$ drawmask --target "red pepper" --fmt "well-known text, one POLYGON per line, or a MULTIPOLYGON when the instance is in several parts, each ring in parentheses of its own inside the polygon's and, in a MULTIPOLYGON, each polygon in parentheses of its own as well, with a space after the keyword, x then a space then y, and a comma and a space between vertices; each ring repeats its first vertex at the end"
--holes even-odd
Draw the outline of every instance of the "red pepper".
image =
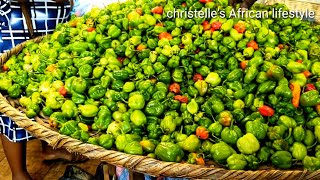
POLYGON ((306 76, 304 77, 308 77, 307 78, 311 76, 312 74, 309 70, 305 70, 304 72, 303 70, 303 74, 306 76))
POLYGON ((91 27, 90 27, 86 29, 88 30, 86 31, 90 32, 95 31, 95 28, 91 27))
POLYGON ((313 90, 317 90, 315 86, 312 84, 306 84, 306 88, 305 88, 304 92, 307 92, 313 90))
POLYGON ((125 58, 123 57, 119 57, 117 58, 119 62, 120 61, 122 64, 125 58))
POLYGON ((143 13, 142 8, 137 8, 136 11, 139 15, 142 15, 143 13))
POLYGON ((67 91, 65 87, 63 86, 61 86, 58 91, 61 95, 65 97, 67 95, 67 91))
POLYGON ((188 97, 187 96, 177 95, 173 97, 175 98, 173 99, 177 100, 182 103, 188 103, 188 97))
POLYGON ((88 125, 88 130, 91 131, 92 130, 92 126, 90 125, 88 125))
POLYGON ((180 85, 178 83, 174 83, 169 86, 169 91, 175 93, 176 94, 180 93, 180 85))
POLYGON ((234 30, 235 28, 238 32, 239 33, 244 33, 246 29, 245 24, 243 23, 238 23, 234 25, 234 30))
POLYGON ((300 98, 301 88, 299 84, 295 82, 294 82, 290 84, 290 88, 292 92, 293 97, 292 99, 292 103, 295 108, 297 108, 299 105, 300 98))
POLYGON ((198 49, 193 53, 197 54, 201 51, 200 48, 196 48, 198 49))
POLYGON ((3 71, 8 71, 9 69, 10 68, 6 65, 3 65, 2 68, 3 71))
POLYGON ((209 133, 206 128, 202 126, 198 126, 196 130, 196 136, 200 137, 199 138, 204 140, 209 138, 209 133))
POLYGON ((163 12, 163 7, 159 6, 157 6, 155 7, 150 11, 154 14, 162 14, 163 12))
POLYGON ((183 7, 186 7, 187 6, 186 2, 184 2, 180 5, 183 7))
POLYGON ((274 111, 271 107, 264 105, 262 106, 258 109, 261 115, 264 116, 270 117, 274 115, 274 111))
POLYGON ((211 25, 211 31, 221 30, 220 29, 222 25, 221 22, 217 21, 215 23, 214 21, 211 25))
POLYGON ((173 38, 171 34, 167 32, 161 32, 159 35, 159 39, 162 40, 160 39, 165 39, 172 40, 172 38, 173 38))
POLYGON ((208 30, 212 27, 211 26, 208 21, 204 21, 202 24, 203 28, 204 31, 208 30))
POLYGON ((252 40, 248 42, 247 47, 251 47, 255 50, 258 50, 259 48, 258 44, 253 40, 252 40))
POLYGON ((296 60, 296 62, 301 63, 303 63, 303 60, 296 60))
POLYGON ((281 49, 285 48, 284 47, 284 45, 282 44, 278 44, 278 47, 281 49))
POLYGON ((243 60, 245 61, 241 61, 240 64, 241 69, 245 70, 246 69, 248 64, 248 60, 243 60))
POLYGON ((199 80, 203 80, 203 78, 201 74, 197 73, 195 75, 194 73, 193 80, 195 82, 197 82, 199 80))
POLYGON ((212 0, 199 0, 199 2, 204 3, 212 2, 212 0))

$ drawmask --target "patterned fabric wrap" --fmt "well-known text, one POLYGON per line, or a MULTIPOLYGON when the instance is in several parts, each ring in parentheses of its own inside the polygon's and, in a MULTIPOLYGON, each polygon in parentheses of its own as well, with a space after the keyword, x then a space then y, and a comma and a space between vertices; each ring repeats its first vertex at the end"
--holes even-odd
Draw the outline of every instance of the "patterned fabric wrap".
MULTIPOLYGON (((129 175, 130 176, 129 170, 125 168, 121 167, 116 167, 116 172, 117 180, 128 180, 130 179, 129 175)), ((145 180, 189 180, 185 178, 179 178, 163 177, 155 177, 148 175, 145 174, 144 177, 145 180)))
MULTIPOLYGON (((1 4, 0 17, 0 21, 2 26, 0 26, 0 53, 6 50, 10 49, 16 45, 30 39, 27 25, 19 4, 17 0, 12 0, 10 5, 10 0, 0 0, 1 4)), ((57 24, 65 22, 68 20, 71 8, 69 3, 63 5, 59 5, 53 0, 26 0, 27 4, 29 7, 35 36, 39 36, 48 34, 53 32, 57 24)))
MULTIPOLYGON (((29 34, 27 25, 19 4, 17 0, 0 0, 0 54, 12 48, 16 45, 30 39, 30 34, 29 34)), ((30 8, 29 8, 35 36, 40 36, 52 33, 54 30, 57 24, 62 23, 67 21, 69 17, 71 9, 70 3, 66 3, 63 5, 58 4, 53 0, 26 0, 26 2, 30 8)), ((1 114, 0 119, 0 133, 6 136, 10 141, 15 142, 29 141, 33 137, 23 129, 18 127, 14 122, 7 117, 1 114)))

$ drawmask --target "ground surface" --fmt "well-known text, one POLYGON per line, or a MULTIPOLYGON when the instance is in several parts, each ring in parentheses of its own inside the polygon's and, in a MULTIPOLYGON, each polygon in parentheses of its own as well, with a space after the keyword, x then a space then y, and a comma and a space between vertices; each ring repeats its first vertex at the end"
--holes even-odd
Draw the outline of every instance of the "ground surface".
MULTIPOLYGON (((71 163, 59 162, 43 162, 41 156, 41 142, 38 140, 33 140, 28 142, 27 149, 27 165, 28 171, 34 180, 55 180, 60 178, 64 174, 66 167, 71 163)), ((11 180, 11 172, 3 150, 1 140, 0 143, 0 180, 11 180)), ((97 160, 92 160, 82 163, 73 164, 84 169, 91 174, 95 174, 96 169, 100 162, 97 160)))

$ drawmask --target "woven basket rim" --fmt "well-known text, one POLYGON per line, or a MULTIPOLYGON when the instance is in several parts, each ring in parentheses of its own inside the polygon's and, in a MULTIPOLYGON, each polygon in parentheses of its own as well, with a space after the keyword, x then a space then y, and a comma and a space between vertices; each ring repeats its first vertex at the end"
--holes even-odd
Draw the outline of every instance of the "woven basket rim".
MULTIPOLYGON (((177 177, 210 179, 213 178, 225 179, 252 178, 264 179, 275 178, 279 179, 286 178, 320 178, 320 170, 312 172, 305 170, 279 170, 275 169, 261 170, 229 170, 218 167, 211 167, 184 163, 166 162, 144 156, 132 155, 117 151, 105 149, 99 146, 83 142, 65 135, 60 134, 26 117, 26 115, 13 107, 0 92, 0 112, 11 118, 18 126, 28 131, 32 136, 45 141, 54 148, 64 148, 71 152, 82 154, 90 159, 100 159, 101 161, 109 163, 113 165, 125 167, 137 172, 157 176, 177 177)), ((24 42, 16 46, 10 50, 4 53, 0 57, 0 66, 2 66, 11 56, 20 52, 28 41, 38 42, 47 36, 41 36, 24 42)))

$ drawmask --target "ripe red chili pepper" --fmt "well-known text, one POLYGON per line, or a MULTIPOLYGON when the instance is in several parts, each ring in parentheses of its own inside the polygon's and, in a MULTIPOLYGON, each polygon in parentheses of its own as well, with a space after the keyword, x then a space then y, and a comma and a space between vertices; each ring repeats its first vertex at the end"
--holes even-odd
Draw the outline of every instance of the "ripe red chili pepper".
POLYGON ((246 29, 245 24, 243 23, 238 23, 234 25, 234 30, 235 28, 238 32, 239 33, 244 33, 246 29))
POLYGON ((193 80, 195 82, 197 82, 199 80, 203 80, 203 78, 201 74, 197 73, 195 75, 194 73, 193 80))
POLYGON ((243 60, 245 61, 241 61, 240 64, 241 69, 245 70, 246 69, 248 64, 248 60, 243 60))
POLYGON ((285 48, 284 47, 284 45, 282 44, 278 44, 278 47, 281 49, 285 48))
POLYGON ((313 90, 317 90, 315 86, 312 84, 306 84, 306 86, 304 90, 304 92, 307 92, 313 90))
POLYGON ((88 125, 88 130, 91 131, 92 130, 92 126, 90 125, 88 125))
POLYGON ((163 39, 173 40, 171 39, 173 38, 171 34, 167 32, 161 32, 158 37, 159 37, 160 40, 163 39))
POLYGON ((211 28, 211 24, 207 21, 205 21, 202 23, 203 29, 204 31, 209 30, 211 28))
POLYGON ((221 30, 220 29, 222 25, 221 22, 217 21, 215 23, 214 21, 211 25, 211 31, 221 30))
POLYGON ((196 136, 200 137, 199 138, 204 140, 209 138, 209 133, 206 128, 202 126, 198 126, 196 130, 196 136))
POLYGON ((296 62, 301 63, 303 63, 303 60, 296 60, 296 62))
POLYGON ((6 65, 3 65, 2 68, 3 71, 8 71, 9 69, 10 68, 6 65))
POLYGON ((274 111, 271 107, 264 105, 260 107, 259 110, 260 114, 263 116, 265 116, 270 117, 274 115, 274 111))
POLYGON ((305 70, 304 72, 303 70, 303 74, 306 76, 304 77, 308 77, 307 78, 311 76, 312 74, 309 70, 305 70))
POLYGON ((247 47, 252 47, 254 50, 258 50, 259 48, 258 44, 253 40, 252 40, 247 43, 247 47))
POLYGON ((169 86, 169 91, 175 93, 176 94, 180 93, 180 85, 178 83, 174 83, 169 86))
POLYGON ((120 61, 122 64, 125 58, 123 57, 119 57, 117 58, 119 62, 120 61))
POLYGON ((88 30, 86 31, 90 32, 95 31, 95 28, 91 27, 86 29, 88 30))
POLYGON ((197 54, 201 51, 200 48, 197 48, 196 52, 195 50, 195 54, 197 54))
POLYGON ((199 2, 204 3, 212 2, 212 0, 199 0, 199 2))
POLYGON ((177 95, 173 97, 175 98, 173 99, 177 100, 182 103, 188 103, 188 97, 187 96, 177 95))
POLYGON ((163 12, 163 7, 159 6, 157 6, 155 7, 150 11, 154 14, 162 14, 163 12))
POLYGON ((67 91, 65 87, 63 86, 61 86, 58 91, 61 95, 65 97, 67 95, 67 91))

